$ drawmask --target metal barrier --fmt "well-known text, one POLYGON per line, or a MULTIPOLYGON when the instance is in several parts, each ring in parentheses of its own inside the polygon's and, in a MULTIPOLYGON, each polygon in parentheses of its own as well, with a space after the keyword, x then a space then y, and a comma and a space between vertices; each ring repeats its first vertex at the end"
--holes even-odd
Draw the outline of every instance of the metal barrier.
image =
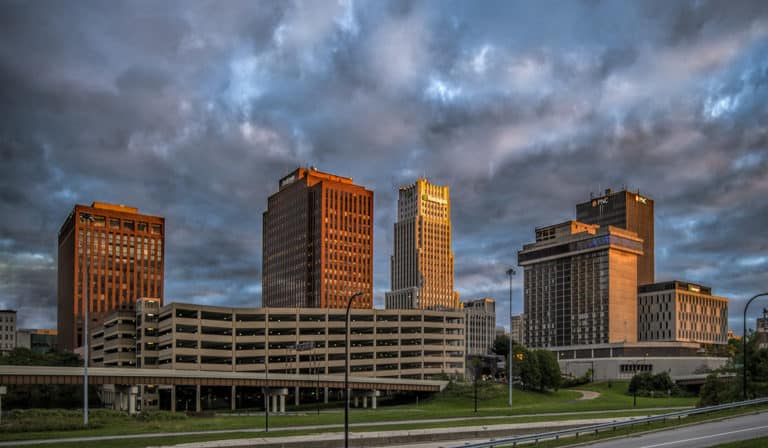
POLYGON ((488 448, 506 446, 514 446, 518 443, 525 442, 536 442, 553 439, 558 439, 562 436, 572 435, 577 437, 581 434, 592 433, 596 435, 603 430, 609 429, 613 430, 624 427, 629 427, 643 423, 649 424, 658 421, 665 421, 669 419, 702 414, 723 410, 768 403, 768 397, 755 399, 712 406, 691 409, 653 416, 634 418, 626 421, 605 423, 569 429, 535 434, 523 435, 474 444, 455 445, 455 448, 488 448))

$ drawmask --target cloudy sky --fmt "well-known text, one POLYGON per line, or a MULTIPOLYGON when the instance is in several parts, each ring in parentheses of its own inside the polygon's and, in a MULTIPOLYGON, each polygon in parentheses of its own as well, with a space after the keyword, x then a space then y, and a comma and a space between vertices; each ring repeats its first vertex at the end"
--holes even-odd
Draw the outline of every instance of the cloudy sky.
MULTIPOLYGON (((1 0, 0 15, 0 308, 19 309, 21 326, 53 327, 56 320, 56 234, 73 205, 96 200, 134 205, 144 212, 167 217, 166 300, 238 306, 258 306, 261 294, 261 214, 280 177, 302 164, 350 177, 375 192, 375 304, 381 307, 387 290, 397 187, 422 176, 451 187, 457 288, 464 299, 488 296, 499 300, 499 324, 508 311, 507 267, 515 264, 517 248, 533 239, 533 228, 575 217, 574 204, 588 199, 591 191, 626 185, 656 200, 656 279, 680 279, 712 285, 716 294, 730 297, 731 327, 739 328, 744 298, 768 288, 768 2, 464 1, 411 2, 407 1, 183 1, 70 2, 1 0)), ((521 311, 521 278, 514 282, 514 312, 521 311)))

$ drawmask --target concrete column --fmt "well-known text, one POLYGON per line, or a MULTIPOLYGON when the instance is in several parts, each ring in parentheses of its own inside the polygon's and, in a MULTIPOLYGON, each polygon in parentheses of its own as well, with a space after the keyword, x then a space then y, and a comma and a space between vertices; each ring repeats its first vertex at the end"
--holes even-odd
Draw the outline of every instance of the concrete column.
POLYGON ((377 395, 374 393, 372 396, 372 409, 377 409, 377 395))
POLYGON ((232 384, 231 389, 231 411, 235 412, 236 408, 236 398, 237 400, 236 393, 236 386, 232 384))
POLYGON ((324 402, 326 405, 329 401, 329 391, 328 387, 325 387, 324 390, 324 402))
POLYGON ((278 403, 278 399, 277 395, 271 395, 272 403, 272 413, 275 414, 278 412, 278 406, 277 401, 278 403))
POLYGON ((354 406, 355 408, 359 407, 359 398, 358 396, 354 396, 354 406))
POLYGON ((299 387, 295 387, 295 406, 299 406, 300 402, 300 389, 299 387))
POLYGON ((202 411, 201 404, 201 387, 200 385, 196 385, 195 402, 195 409, 198 413, 202 411))
POLYGON ((368 402, 367 397, 368 399, 367 395, 364 395, 363 398, 363 408, 367 408, 368 402))
POLYGON ((282 394, 279 396, 280 400, 280 413, 283 414, 285 413, 285 397, 287 396, 282 394))
POLYGON ((170 393, 171 399, 171 412, 176 412, 176 386, 172 384, 171 389, 171 395, 170 393))
POLYGON ((128 396, 128 409, 129 415, 136 415, 136 407, 138 391, 138 387, 134 386, 130 386, 128 396))

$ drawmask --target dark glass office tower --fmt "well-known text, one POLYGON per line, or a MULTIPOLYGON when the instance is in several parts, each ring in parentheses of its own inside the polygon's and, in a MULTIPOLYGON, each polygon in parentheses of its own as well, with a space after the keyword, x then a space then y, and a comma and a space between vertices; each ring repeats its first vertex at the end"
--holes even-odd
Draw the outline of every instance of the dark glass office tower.
POLYGON ((654 200, 626 190, 615 192, 607 188, 604 195, 599 197, 594 197, 589 201, 577 205, 577 221, 589 224, 597 224, 601 226, 611 225, 635 232, 643 239, 643 254, 638 257, 637 281, 638 286, 655 283, 654 234, 654 200))

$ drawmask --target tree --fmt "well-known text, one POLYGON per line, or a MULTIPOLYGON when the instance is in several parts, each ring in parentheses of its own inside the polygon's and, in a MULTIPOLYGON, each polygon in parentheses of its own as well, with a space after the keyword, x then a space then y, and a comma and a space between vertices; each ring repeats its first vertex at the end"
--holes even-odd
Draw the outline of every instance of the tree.
POLYGON ((510 339, 508 335, 500 334, 502 335, 497 335, 494 341, 492 348, 492 352, 497 355, 501 356, 508 357, 509 353, 509 347, 510 339))
POLYGON ((715 373, 714 373, 707 376, 704 384, 701 389, 698 405, 701 406, 712 406, 737 400, 737 389, 733 384, 726 381, 715 373))
POLYGON ((515 359, 515 364, 512 366, 517 366, 517 370, 519 373, 520 380, 524 388, 532 390, 541 390, 541 373, 538 362, 538 357, 533 354, 533 352, 521 347, 519 352, 516 349, 515 353, 519 353, 523 359, 515 359))
POLYGON ((550 389, 556 390, 560 387, 561 381, 561 372, 555 354, 547 350, 539 349, 534 352, 537 359, 538 366, 540 370, 541 382, 540 380, 539 390, 550 389))
MULTIPOLYGON (((3 399, 3 405, 12 408, 58 407, 63 408, 77 407, 82 399, 82 386, 70 385, 17 385, 8 387, 8 394, 3 399)), ((82 360, 74 353, 53 351, 46 353, 37 353, 25 348, 17 348, 6 356, 0 356, 0 365, 13 365, 64 366, 77 367, 82 366, 82 360)), ((90 386, 89 391, 89 396, 93 404, 98 402, 95 386, 90 386)))

